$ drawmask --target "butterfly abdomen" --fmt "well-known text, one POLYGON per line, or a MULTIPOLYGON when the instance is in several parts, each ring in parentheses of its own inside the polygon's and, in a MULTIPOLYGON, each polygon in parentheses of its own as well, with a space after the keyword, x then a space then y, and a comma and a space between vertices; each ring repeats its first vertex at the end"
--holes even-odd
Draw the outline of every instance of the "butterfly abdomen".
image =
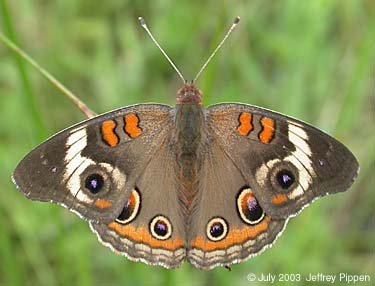
MULTIPOLYGON (((185 102, 187 103, 177 104, 175 122, 176 126, 175 141, 175 149, 177 162, 179 187, 180 188, 179 199, 182 208, 182 214, 188 221, 194 212, 198 203, 198 174, 199 160, 198 155, 202 140, 202 136, 204 136, 203 128, 204 122, 204 115, 202 105, 192 102, 185 102)), ((187 225, 188 228, 189 223, 187 225)))

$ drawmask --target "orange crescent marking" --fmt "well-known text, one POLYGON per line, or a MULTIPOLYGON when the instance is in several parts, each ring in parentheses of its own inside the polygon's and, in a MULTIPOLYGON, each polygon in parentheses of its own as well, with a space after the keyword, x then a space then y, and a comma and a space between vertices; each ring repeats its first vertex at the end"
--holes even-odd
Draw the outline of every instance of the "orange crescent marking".
POLYGON ((235 229, 231 230, 223 240, 217 242, 209 241, 204 237, 199 236, 192 241, 192 247, 200 249, 204 251, 212 251, 222 249, 226 249, 231 246, 235 244, 240 244, 246 242, 247 240, 255 238, 259 234, 267 230, 268 228, 268 224, 271 219, 267 216, 261 223, 255 226, 250 226, 244 227, 240 229, 235 229))
POLYGON ((108 120, 103 122, 101 127, 102 135, 103 140, 111 147, 112 147, 116 146, 119 142, 119 138, 118 137, 115 133, 114 130, 116 127, 116 122, 112 120, 108 120))
POLYGON ((275 194, 277 195, 273 195, 272 198, 272 203, 277 204, 281 204, 287 201, 287 196, 284 194, 275 194))
POLYGON ((273 119, 267 117, 263 117, 260 122, 263 128, 259 135, 260 140, 264 143, 266 144, 270 143, 273 138, 275 129, 274 130, 275 124, 275 123, 273 119))
POLYGON ((112 202, 108 200, 100 199, 96 199, 95 201, 95 205, 98 207, 103 209, 108 208, 112 206, 112 202))
POLYGON ((125 116, 125 125, 124 129, 127 134, 132 138, 135 138, 139 136, 142 132, 141 128, 139 126, 139 119, 137 115, 135 114, 129 114, 125 116))
POLYGON ((151 247, 157 247, 173 251, 185 246, 183 240, 179 237, 172 239, 162 240, 158 240, 152 237, 149 231, 144 227, 135 228, 134 226, 130 225, 122 225, 115 222, 109 223, 108 227, 112 229, 122 236, 130 239, 136 242, 146 244, 151 247))
POLYGON ((252 120, 252 114, 250 113, 244 112, 240 114, 239 120, 240 124, 237 128, 237 132, 238 131, 240 135, 246 136, 250 134, 250 133, 253 129, 252 120))
MULTIPOLYGON (((131 210, 134 210, 137 203, 137 200, 136 195, 134 195, 133 191, 132 191, 128 200, 128 203, 131 210)), ((139 204, 139 201, 138 202, 139 204)))

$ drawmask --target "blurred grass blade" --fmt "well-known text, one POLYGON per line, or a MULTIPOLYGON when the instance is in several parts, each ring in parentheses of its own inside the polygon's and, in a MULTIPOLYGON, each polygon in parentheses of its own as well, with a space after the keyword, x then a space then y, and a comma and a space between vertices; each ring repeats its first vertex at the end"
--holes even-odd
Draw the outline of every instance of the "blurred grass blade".
POLYGON ((4 35, 0 33, 0 40, 5 44, 17 54, 29 63, 59 90, 67 97, 89 118, 95 117, 96 113, 89 109, 87 105, 84 103, 77 97, 67 88, 61 83, 52 75, 44 69, 37 63, 27 54, 21 49, 17 45, 4 35))
MULTIPOLYGON (((14 53, 13 57, 15 61, 15 65, 19 74, 24 96, 28 110, 30 110, 32 123, 36 130, 35 131, 36 136, 41 140, 47 136, 46 127, 39 111, 38 105, 35 100, 35 98, 26 69, 24 63, 20 57, 15 54, 14 53)), ((10 13, 9 13, 6 1, 0 0, 0 10, 1 16, 3 20, 3 24, 6 34, 9 35, 9 38, 16 42, 16 38, 13 27, 10 13)))

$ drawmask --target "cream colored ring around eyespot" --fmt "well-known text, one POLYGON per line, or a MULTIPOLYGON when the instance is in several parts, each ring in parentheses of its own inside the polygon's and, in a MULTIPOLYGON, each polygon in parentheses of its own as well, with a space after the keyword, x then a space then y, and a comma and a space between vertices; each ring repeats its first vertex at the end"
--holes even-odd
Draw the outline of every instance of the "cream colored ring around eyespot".
POLYGON ((228 233, 228 225, 226 221, 222 218, 218 217, 214 217, 216 218, 212 218, 208 223, 206 229, 206 234, 209 239, 216 242, 221 240, 225 238, 228 233), (210 232, 211 228, 215 223, 220 223, 223 227, 223 232, 220 236, 216 237, 213 237, 210 232))
POLYGON ((250 193, 256 200, 256 198, 250 188, 247 188, 242 190, 237 199, 237 208, 239 213, 242 220, 247 223, 253 225, 257 224, 261 221, 262 221, 265 215, 264 210, 262 213, 261 217, 258 219, 254 221, 249 220, 245 215, 242 209, 241 203, 243 199, 246 195, 250 193))
MULTIPOLYGON (((133 189, 130 195, 129 199, 130 201, 131 196, 134 196, 135 202, 134 208, 131 214, 128 218, 124 220, 118 219, 116 219, 116 223, 117 222, 121 224, 126 224, 134 220, 138 213, 140 208, 140 202, 141 204, 139 192, 135 189, 133 189)), ((129 202, 128 200, 127 205, 129 202)))
POLYGON ((165 240, 170 238, 172 234, 172 226, 168 218, 164 216, 160 215, 156 215, 151 221, 149 225, 150 231, 153 237, 159 240, 165 240), (155 232, 154 228, 156 224, 159 220, 166 224, 167 232, 163 237, 155 232))

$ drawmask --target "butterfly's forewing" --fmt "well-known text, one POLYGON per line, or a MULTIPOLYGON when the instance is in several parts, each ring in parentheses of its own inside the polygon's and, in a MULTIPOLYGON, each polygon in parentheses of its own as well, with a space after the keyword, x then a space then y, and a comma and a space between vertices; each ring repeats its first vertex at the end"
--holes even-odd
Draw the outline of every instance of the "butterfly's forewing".
POLYGON ((357 175, 359 167, 358 163, 353 155, 344 145, 325 133, 307 124, 292 118, 265 109, 243 104, 228 103, 211 106, 207 110, 207 129, 209 133, 218 143, 236 166, 251 188, 264 211, 274 219, 285 219, 297 213, 314 199, 327 194, 345 191, 350 187, 357 175))
POLYGON ((246 260, 271 245, 282 231, 287 220, 319 196, 346 190, 352 183, 358 172, 358 163, 348 149, 328 135, 300 121, 257 107, 235 103, 214 105, 205 110, 199 105, 187 103, 182 114, 177 114, 178 110, 164 105, 144 104, 126 107, 91 119, 61 132, 36 148, 19 163, 12 177, 22 192, 31 199, 56 202, 63 205, 89 220, 91 227, 101 241, 115 251, 135 260, 171 268, 178 267, 185 258, 199 268, 209 269, 219 265, 226 265, 246 260), (197 148, 185 164, 183 159, 191 150, 192 146, 197 148), (203 125, 198 124, 196 114, 204 114, 203 125), (178 140, 193 139, 191 145, 178 140), (182 132, 184 136, 175 137, 182 132))
POLYGON ((70 209, 86 219, 99 222, 110 222, 118 216, 126 203, 137 177, 148 164, 148 160, 156 151, 166 135, 169 125, 173 123, 170 112, 172 107, 156 104, 142 104, 127 107, 104 114, 88 120, 62 131, 34 149, 19 163, 13 174, 13 180, 20 190, 30 199, 42 201, 51 201, 62 205, 70 209))

